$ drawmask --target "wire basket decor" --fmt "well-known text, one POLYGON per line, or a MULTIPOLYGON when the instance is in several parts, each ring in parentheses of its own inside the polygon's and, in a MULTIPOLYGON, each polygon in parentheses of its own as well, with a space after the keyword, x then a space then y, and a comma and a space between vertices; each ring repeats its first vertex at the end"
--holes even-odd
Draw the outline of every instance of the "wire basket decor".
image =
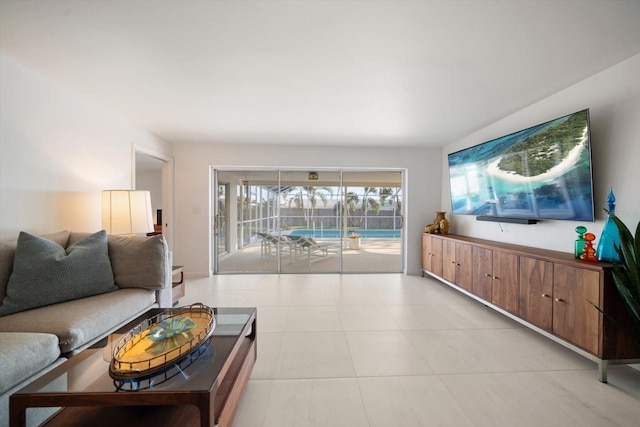
POLYGON ((213 333, 216 323, 213 309, 200 303, 188 306, 169 309, 143 321, 120 338, 113 350, 113 357, 110 363, 109 373, 112 378, 118 380, 132 379, 151 376, 170 368, 199 348, 213 333))

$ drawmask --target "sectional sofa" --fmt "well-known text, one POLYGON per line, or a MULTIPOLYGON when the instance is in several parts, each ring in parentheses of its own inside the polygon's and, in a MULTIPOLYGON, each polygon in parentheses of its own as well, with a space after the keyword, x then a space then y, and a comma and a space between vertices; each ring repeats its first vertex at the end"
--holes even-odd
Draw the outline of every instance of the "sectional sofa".
MULTIPOLYGON (((22 231, 17 240, 0 243, 0 426, 8 424, 9 396, 46 372, 101 339, 107 334, 150 308, 171 306, 171 270, 167 245, 162 235, 147 237, 108 236, 105 232, 85 233, 63 231, 38 237, 22 231)), ((28 411, 28 425, 36 425, 48 416, 51 410, 28 411)))

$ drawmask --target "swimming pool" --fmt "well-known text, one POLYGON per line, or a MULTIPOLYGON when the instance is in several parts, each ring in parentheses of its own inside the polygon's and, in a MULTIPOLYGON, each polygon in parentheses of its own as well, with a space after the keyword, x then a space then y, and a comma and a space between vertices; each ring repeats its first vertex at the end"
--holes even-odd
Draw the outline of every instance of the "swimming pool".
MULTIPOLYGON (((296 229, 289 231, 283 231, 283 234, 288 234, 294 236, 302 236, 316 238, 340 238, 340 230, 334 229, 296 229)), ((359 229, 357 230, 349 230, 348 234, 355 232, 361 235, 362 238, 401 238, 401 230, 385 229, 359 229)))

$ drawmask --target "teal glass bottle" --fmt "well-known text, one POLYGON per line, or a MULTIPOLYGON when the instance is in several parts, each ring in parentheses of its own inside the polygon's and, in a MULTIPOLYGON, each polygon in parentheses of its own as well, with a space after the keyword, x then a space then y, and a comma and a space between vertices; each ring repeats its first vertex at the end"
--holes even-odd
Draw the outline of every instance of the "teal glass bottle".
POLYGON ((575 241, 574 250, 574 255, 576 259, 579 259, 583 253, 586 242, 583 235, 587 232, 587 228, 583 226, 579 226, 574 229, 578 233, 578 237, 575 241))
MULTIPOLYGON (((609 262, 620 261, 620 259, 615 247, 620 245, 620 240, 618 228, 608 214, 607 216, 604 227, 596 249, 596 255, 599 261, 609 262)), ((615 213, 615 197, 612 188, 607 198, 608 210, 611 213, 615 213)))

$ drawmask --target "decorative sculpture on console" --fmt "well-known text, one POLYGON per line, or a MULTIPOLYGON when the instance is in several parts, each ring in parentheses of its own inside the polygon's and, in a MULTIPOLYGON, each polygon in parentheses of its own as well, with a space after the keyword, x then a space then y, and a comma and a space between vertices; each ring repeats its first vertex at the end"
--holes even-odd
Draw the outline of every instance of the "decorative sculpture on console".
POLYGON ((441 234, 445 235, 448 234, 450 225, 449 221, 445 218, 446 212, 436 212, 436 218, 432 224, 425 226, 424 232, 430 234, 441 234))

